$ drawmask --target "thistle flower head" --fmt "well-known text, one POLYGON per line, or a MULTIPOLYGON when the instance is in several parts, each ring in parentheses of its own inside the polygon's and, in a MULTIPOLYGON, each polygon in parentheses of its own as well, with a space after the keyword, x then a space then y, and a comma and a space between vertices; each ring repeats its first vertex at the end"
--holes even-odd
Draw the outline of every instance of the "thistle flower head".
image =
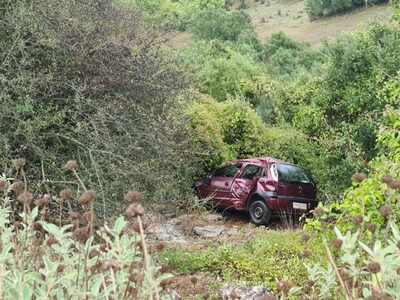
POLYGON ((356 224, 361 224, 363 221, 363 216, 359 215, 355 216, 354 215, 351 219, 352 222, 356 224))
POLYGON ((302 234, 301 239, 305 242, 309 241, 311 237, 307 232, 306 232, 302 234))
POLYGON ((55 244, 57 244, 60 242, 53 236, 55 235, 50 235, 46 243, 48 247, 49 246, 50 247, 55 244))
POLYGON ((9 184, 7 180, 3 179, 1 180, 0 181, 0 192, 6 192, 9 186, 9 184))
POLYGON ((19 194, 23 192, 25 187, 25 186, 24 182, 20 181, 18 181, 14 182, 11 186, 11 189, 14 193, 18 195, 19 194))
POLYGON ((351 178, 352 181, 361 183, 363 181, 366 179, 366 174, 362 173, 354 173, 351 178))
POLYGON ((140 283, 144 280, 145 274, 143 273, 132 273, 129 278, 130 281, 135 283, 138 284, 136 283, 140 283))
POLYGON ((26 160, 22 158, 18 159, 17 158, 14 162, 14 165, 16 170, 20 170, 23 169, 26 164, 26 160))
POLYGON ((377 227, 376 224, 372 223, 371 223, 367 225, 367 229, 372 233, 373 233, 375 232, 377 227))
POLYGON ((69 189, 65 189, 61 191, 60 190, 59 197, 64 199, 65 200, 70 200, 72 197, 72 191, 69 189))
POLYGON ((381 214, 384 218, 389 218, 393 211, 393 209, 392 205, 388 204, 389 205, 383 205, 379 210, 381 214))
POLYGON ((33 198, 33 194, 28 192, 24 192, 20 194, 17 199, 23 204, 26 205, 30 205, 32 202, 33 198))
POLYGON ((324 212, 322 208, 316 208, 313 212, 313 216, 317 218, 318 218, 324 215, 324 212))
POLYGON ((78 201, 80 205, 85 206, 85 205, 89 205, 93 200, 95 196, 95 195, 94 191, 90 190, 86 191, 85 191, 80 197, 78 201))
POLYGON ((129 191, 129 192, 125 194, 124 199, 129 202, 137 202, 141 200, 141 194, 139 192, 133 191, 129 191))
POLYGON ((76 241, 81 243, 85 243, 89 238, 90 236, 90 232, 88 228, 84 228, 83 227, 79 228, 76 228, 72 233, 72 239, 76 241))
POLYGON ((341 248, 342 244, 343 244, 343 240, 342 240, 338 238, 334 239, 332 242, 332 246, 335 248, 341 248))
POLYGON ((380 264, 377 262, 372 262, 368 264, 367 267, 368 272, 375 274, 380 272, 381 268, 380 264))
POLYGON ((77 168, 77 164, 75 160, 71 160, 67 161, 64 165, 64 168, 68 170, 73 170, 77 168))
POLYGON ((102 264, 102 270, 105 271, 112 269, 116 270, 119 269, 119 264, 114 260, 112 259, 110 259, 106 261, 102 264))
POLYGON ((43 207, 47 205, 48 205, 48 204, 50 200, 50 194, 45 194, 43 197, 39 198, 34 201, 34 204, 39 207, 43 207))
POLYGON ((127 216, 130 217, 142 216, 144 214, 144 210, 143 206, 138 203, 133 203, 127 208, 126 213, 127 216))
POLYGON ((282 280, 278 282, 277 289, 285 294, 288 294, 289 291, 292 287, 293 286, 291 282, 290 281, 282 280))

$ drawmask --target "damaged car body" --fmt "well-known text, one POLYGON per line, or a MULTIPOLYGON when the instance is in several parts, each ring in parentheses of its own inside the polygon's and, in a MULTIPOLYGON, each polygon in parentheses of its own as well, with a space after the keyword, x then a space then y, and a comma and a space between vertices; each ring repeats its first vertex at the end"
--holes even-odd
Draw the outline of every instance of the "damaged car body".
POLYGON ((317 188, 312 178, 307 171, 300 167, 286 162, 269 157, 264 158, 244 159, 237 160, 227 164, 213 171, 200 181, 196 182, 195 187, 198 195, 200 199, 210 199, 215 206, 223 208, 232 208, 239 211, 248 211, 252 222, 258 225, 263 225, 268 224, 273 214, 304 214, 309 212, 315 208, 318 204, 317 197, 317 188))

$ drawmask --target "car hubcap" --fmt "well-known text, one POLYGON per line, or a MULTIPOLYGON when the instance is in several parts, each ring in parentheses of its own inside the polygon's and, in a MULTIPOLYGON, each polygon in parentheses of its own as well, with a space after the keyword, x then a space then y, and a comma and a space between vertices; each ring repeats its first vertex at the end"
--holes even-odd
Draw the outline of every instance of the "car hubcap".
POLYGON ((263 214, 263 209, 260 207, 256 207, 254 210, 254 215, 256 218, 260 218, 263 214))

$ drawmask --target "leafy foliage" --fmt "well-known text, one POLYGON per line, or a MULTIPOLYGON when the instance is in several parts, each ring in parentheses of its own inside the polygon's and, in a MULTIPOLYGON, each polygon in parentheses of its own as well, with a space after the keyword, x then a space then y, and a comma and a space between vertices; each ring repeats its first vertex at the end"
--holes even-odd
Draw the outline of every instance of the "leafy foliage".
POLYGON ((83 179, 87 184, 98 187, 106 204, 100 208, 113 212, 117 203, 115 199, 131 187, 138 190, 147 191, 149 196, 161 197, 179 192, 172 178, 179 178, 181 166, 187 170, 194 167, 187 158, 192 155, 187 150, 183 122, 179 117, 177 96, 184 86, 184 78, 171 55, 163 45, 163 34, 156 31, 149 32, 142 26, 139 13, 130 7, 122 7, 110 0, 76 1, 58 1, 37 0, 30 4, 25 1, 7 1, 2 19, 0 49, 1 72, 0 77, 0 140, 2 144, 0 155, 3 164, 15 157, 24 157, 30 162, 29 169, 43 190, 57 188, 58 182, 66 180, 63 173, 58 171, 57 162, 75 158, 83 167, 83 179), (169 168, 172 157, 174 161, 174 169, 169 168), (176 160, 178 156, 183 160, 176 160))
MULTIPOLYGON (((177 250, 173 249, 164 251, 161 255, 164 263, 183 273, 192 273, 199 271, 209 272, 221 276, 224 282, 246 282, 249 284, 265 284, 270 287, 275 287, 277 278, 285 277, 300 285, 305 283, 306 270, 303 264, 302 253, 303 255, 303 246, 301 241, 295 232, 264 232, 260 230, 256 238, 250 241, 235 246, 219 245, 210 246, 210 248, 196 251, 188 250, 177 250)), ((316 242, 310 246, 312 256, 308 259, 317 261, 323 259, 323 252, 321 245, 316 242)))
POLYGON ((357 0, 307 0, 305 4, 305 9, 307 12, 310 19, 313 20, 344 12, 348 11, 357 7, 366 6, 370 4, 375 5, 373 4, 386 3, 388 0, 375 0, 371 1, 357 0))

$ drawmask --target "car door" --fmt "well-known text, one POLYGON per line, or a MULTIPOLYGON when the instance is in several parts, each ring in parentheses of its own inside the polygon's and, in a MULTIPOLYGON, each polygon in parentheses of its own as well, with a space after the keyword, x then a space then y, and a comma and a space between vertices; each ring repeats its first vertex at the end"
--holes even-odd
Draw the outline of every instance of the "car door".
POLYGON ((262 167, 259 165, 251 164, 247 164, 244 168, 240 175, 233 181, 231 189, 230 205, 237 207, 240 202, 244 206, 249 195, 253 190, 257 183, 258 178, 259 179, 262 167))
POLYGON ((227 206, 230 198, 230 193, 232 184, 239 172, 241 168, 241 164, 235 164, 223 167, 214 171, 213 175, 210 181, 210 183, 207 189, 208 190, 208 194, 213 200, 216 205, 221 206, 227 206))

